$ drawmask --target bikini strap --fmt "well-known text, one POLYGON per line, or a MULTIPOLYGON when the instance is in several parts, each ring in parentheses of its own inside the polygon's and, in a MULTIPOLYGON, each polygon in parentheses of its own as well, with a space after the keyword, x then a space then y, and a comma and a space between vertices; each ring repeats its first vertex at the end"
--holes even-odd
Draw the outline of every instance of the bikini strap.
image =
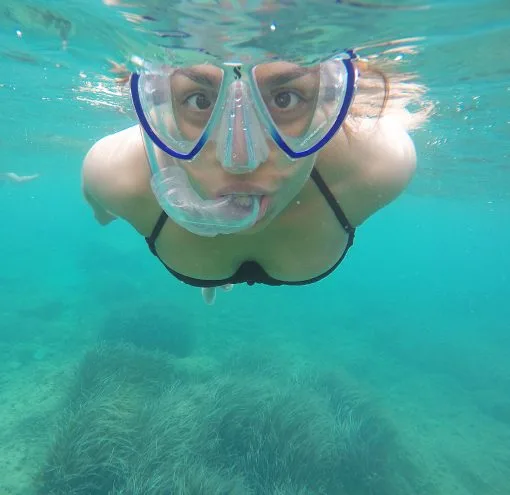
POLYGON ((311 177, 326 200, 328 204, 334 213, 337 219, 345 231, 351 236, 354 234, 355 228, 351 224, 345 215, 339 204, 317 169, 314 167, 311 173, 311 177))
POLYGON ((155 244, 156 241, 168 217, 167 213, 163 210, 160 215, 149 237, 145 238, 150 250, 154 255, 159 257, 156 251, 155 244))

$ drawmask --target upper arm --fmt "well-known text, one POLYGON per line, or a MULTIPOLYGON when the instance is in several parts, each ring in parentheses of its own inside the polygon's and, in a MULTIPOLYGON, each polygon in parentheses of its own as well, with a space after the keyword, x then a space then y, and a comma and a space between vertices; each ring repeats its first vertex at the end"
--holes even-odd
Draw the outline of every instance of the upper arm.
POLYGON ((351 222, 357 226, 374 213, 397 198, 409 184, 416 170, 416 155, 414 143, 406 130, 396 119, 382 117, 378 123, 375 129, 354 138, 355 144, 351 152, 352 161, 356 164, 353 178, 350 182, 352 211, 351 222))
POLYGON ((143 149, 139 145, 137 129, 130 128, 123 131, 103 138, 93 145, 84 159, 82 170, 82 190, 85 198, 93 210, 96 218, 101 224, 106 224, 118 217, 128 218, 133 204, 144 188, 144 166, 140 167, 140 160, 144 160, 143 149))
POLYGON ((378 209, 396 199, 405 189, 410 182, 416 170, 416 153, 414 144, 407 131, 396 122, 391 120, 387 120, 382 123, 374 144, 377 148, 370 155, 371 163, 365 170, 365 178, 367 186, 374 188, 374 207, 378 209))
POLYGON ((94 144, 87 154, 84 160, 82 170, 82 192, 87 202, 91 207, 98 222, 103 225, 111 222, 118 216, 117 212, 113 211, 114 193, 110 177, 111 173, 109 169, 111 166, 109 152, 108 136, 94 144))

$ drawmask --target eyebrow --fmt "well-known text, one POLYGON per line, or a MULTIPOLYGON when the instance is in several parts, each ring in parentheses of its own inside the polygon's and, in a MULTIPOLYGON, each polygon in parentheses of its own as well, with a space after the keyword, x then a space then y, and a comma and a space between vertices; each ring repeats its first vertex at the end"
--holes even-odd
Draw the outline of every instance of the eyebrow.
POLYGON ((219 85, 219 81, 215 80, 215 78, 209 76, 192 69, 186 69, 178 68, 174 73, 174 75, 181 75, 189 79, 202 86, 206 86, 212 89, 216 89, 219 85))
MULTIPOLYGON (((282 73, 271 75, 261 79, 261 83, 266 84, 264 85, 278 86, 284 85, 293 80, 303 77, 312 73, 312 69, 298 66, 282 73)), ((216 89, 220 83, 217 79, 192 69, 180 68, 175 71, 174 74, 183 76, 191 80, 200 85, 216 89)))
POLYGON ((277 86, 284 85, 293 80, 303 77, 312 73, 312 71, 308 68, 298 66, 292 69, 286 71, 282 73, 269 76, 265 78, 261 78, 261 82, 265 85, 277 86))

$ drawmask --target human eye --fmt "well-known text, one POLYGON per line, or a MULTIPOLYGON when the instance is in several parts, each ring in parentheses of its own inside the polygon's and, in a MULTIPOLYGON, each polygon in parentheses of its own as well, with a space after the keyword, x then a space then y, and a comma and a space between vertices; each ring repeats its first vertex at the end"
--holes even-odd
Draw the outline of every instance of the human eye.
POLYGON ((296 91, 283 89, 273 92, 269 101, 269 105, 272 109, 280 111, 291 111, 296 109, 300 104, 304 102, 304 98, 298 93, 296 91))
POLYGON ((203 92, 196 92, 184 98, 183 105, 188 109, 192 111, 202 112, 210 110, 213 105, 213 98, 209 95, 203 92))

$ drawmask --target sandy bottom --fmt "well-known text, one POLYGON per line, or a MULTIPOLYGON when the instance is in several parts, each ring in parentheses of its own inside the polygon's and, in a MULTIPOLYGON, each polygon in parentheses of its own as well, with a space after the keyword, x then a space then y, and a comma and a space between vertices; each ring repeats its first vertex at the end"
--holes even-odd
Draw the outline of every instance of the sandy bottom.
MULTIPOLYGON (((508 424, 487 415, 480 407, 475 397, 444 374, 417 375, 398 362, 390 363, 370 346, 356 345, 343 341, 344 351, 350 357, 343 362, 352 374, 375 390, 386 412, 398 427, 403 445, 427 476, 436 495, 507 495, 510 476, 510 429, 508 424)), ((51 440, 55 422, 64 403, 66 387, 72 379, 74 370, 85 350, 94 344, 83 339, 71 354, 60 345, 42 350, 40 346, 29 349, 20 345, 4 345, 0 350, 0 495, 31 495, 38 470, 44 461, 46 450, 51 440)), ((273 350, 289 353, 289 344, 282 335, 272 334, 272 343, 266 342, 273 350)), ((320 359, 319 350, 300 348, 296 345, 291 351, 297 356, 307 355, 309 359, 320 359)), ((247 348, 252 344, 240 338, 236 341, 230 340, 231 348, 247 348)), ((212 354, 215 349, 225 349, 221 342, 208 342, 212 354)), ((205 354, 206 349, 200 349, 199 354, 205 354)))
POLYGON ((58 363, 54 361, 34 361, 29 364, 22 364, 16 360, 10 360, 2 363, 0 378, 0 423, 3 427, 0 431, 0 494, 11 495, 31 494, 34 481, 52 437, 52 426, 47 420, 58 416, 64 397, 64 391, 69 381, 74 363, 58 363))

